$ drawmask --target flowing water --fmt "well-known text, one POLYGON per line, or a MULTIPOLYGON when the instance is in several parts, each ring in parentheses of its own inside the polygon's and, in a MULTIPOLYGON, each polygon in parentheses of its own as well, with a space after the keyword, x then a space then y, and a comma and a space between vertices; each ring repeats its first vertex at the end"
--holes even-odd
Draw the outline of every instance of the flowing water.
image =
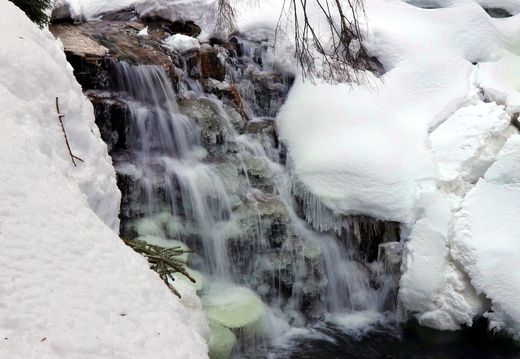
POLYGON ((242 351, 235 350, 235 356, 258 352, 254 347, 274 345, 274 339, 291 338, 291 330, 318 321, 357 331, 390 320, 395 304, 395 274, 381 261, 365 262, 352 231, 355 221, 342 230, 343 237, 332 231, 317 232, 302 217, 302 209, 290 192, 290 174, 280 162, 280 152, 268 118, 254 118, 251 122, 265 129, 254 132, 239 131, 220 99, 203 92, 196 81, 188 81, 181 90, 179 106, 168 75, 162 67, 150 65, 131 66, 123 62, 113 62, 114 86, 130 111, 129 147, 114 154, 116 170, 122 175, 130 176, 142 193, 136 210, 123 221, 123 228, 131 229, 143 239, 153 243, 182 242, 197 253, 190 260, 190 267, 203 273, 209 286, 201 294, 214 295, 217 287, 241 286, 248 287, 260 296, 265 304, 260 327, 253 330, 267 335, 252 335, 258 339, 237 345, 242 351))

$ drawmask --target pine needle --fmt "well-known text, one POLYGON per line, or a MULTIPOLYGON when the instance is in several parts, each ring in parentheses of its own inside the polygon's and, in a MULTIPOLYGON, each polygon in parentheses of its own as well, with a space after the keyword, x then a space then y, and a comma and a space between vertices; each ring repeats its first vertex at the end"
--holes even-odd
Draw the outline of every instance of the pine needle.
POLYGON ((161 246, 150 244, 144 241, 133 239, 123 239, 124 242, 135 251, 146 257, 150 264, 150 268, 158 273, 161 279, 163 280, 170 290, 180 298, 180 294, 173 285, 174 280, 173 273, 181 273, 194 283, 197 282, 186 271, 187 262, 177 257, 187 253, 195 252, 192 250, 186 250, 178 246, 167 248, 161 246))

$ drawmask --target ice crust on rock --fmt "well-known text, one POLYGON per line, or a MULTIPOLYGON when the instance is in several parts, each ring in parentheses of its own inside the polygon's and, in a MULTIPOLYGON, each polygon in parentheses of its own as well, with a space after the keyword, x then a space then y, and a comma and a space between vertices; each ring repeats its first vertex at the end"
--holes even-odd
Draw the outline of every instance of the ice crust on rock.
MULTIPOLYGON (((0 123, 0 162, 0 234, 2 270, 0 276, 0 332, 3 338, 0 353, 1 358, 54 358, 58 356, 70 358, 140 358, 149 357, 198 359, 207 357, 207 346, 195 326, 204 327, 204 317, 195 325, 189 322, 194 313, 201 313, 200 308, 189 312, 149 267, 146 259, 125 246, 116 233, 119 197, 113 168, 95 123, 92 106, 82 94, 60 45, 47 30, 41 30, 10 2, 2 0, 0 4, 0 30, 2 34, 0 50, 0 103, 4 109, 0 123), (73 167, 56 110, 55 97, 58 97, 64 125, 73 154, 85 160, 73 167)), ((185 302, 197 306, 193 288, 187 287, 185 302)))
POLYGON ((228 328, 239 328, 254 325, 260 318, 263 312, 263 303, 257 294, 246 288, 242 287, 232 287, 207 294, 202 297, 202 302, 209 320, 215 321, 228 328))

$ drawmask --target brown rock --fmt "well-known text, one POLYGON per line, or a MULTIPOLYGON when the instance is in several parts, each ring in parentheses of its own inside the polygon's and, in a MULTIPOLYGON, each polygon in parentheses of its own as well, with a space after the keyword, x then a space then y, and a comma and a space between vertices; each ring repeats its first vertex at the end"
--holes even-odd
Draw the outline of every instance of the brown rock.
POLYGON ((224 65, 218 57, 218 51, 208 48, 202 48, 194 51, 191 56, 187 58, 188 74, 193 78, 212 78, 221 81, 225 81, 226 70, 224 65))

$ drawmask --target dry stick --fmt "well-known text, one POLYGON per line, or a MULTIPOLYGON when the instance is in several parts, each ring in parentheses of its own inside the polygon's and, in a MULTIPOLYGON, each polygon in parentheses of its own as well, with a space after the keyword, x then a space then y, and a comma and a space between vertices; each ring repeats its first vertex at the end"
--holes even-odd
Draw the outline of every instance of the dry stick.
POLYGON ((76 168, 76 166, 77 166, 74 160, 75 159, 80 160, 78 161, 85 162, 82 159, 74 155, 73 154, 70 147, 62 119, 66 115, 60 114, 60 113, 58 101, 58 97, 56 97, 56 107, 58 115, 59 120, 63 131, 66 143, 69 153, 71 157, 72 162, 76 168))

